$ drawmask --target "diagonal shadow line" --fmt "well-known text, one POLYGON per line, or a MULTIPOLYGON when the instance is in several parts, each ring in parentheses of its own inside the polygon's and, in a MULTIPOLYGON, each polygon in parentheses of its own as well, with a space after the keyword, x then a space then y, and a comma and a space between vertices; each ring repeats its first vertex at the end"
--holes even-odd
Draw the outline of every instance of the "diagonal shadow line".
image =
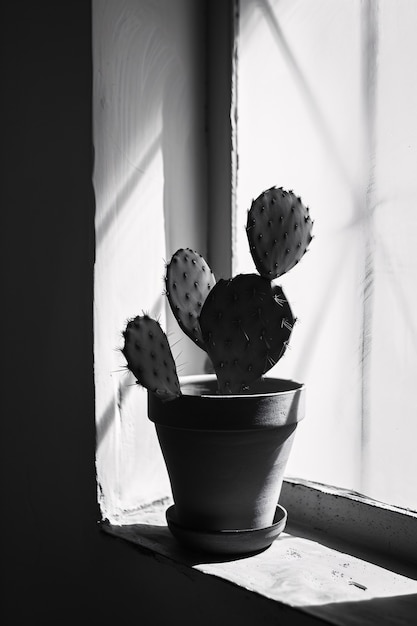
POLYGON ((98 222, 96 229, 96 242, 97 248, 102 244, 105 238, 109 233, 116 218, 121 209, 126 206, 128 200, 136 188, 140 180, 146 172, 150 165, 157 155, 161 145, 161 133, 159 133, 150 145, 139 163, 118 192, 110 205, 103 211, 104 215, 98 222))
MULTIPOLYGON (((417 346, 417 325, 415 317, 415 311, 411 311, 411 307, 407 299, 406 292, 404 287, 400 280, 396 280, 394 272, 390 271, 388 274, 392 290, 396 294, 398 299, 402 304, 401 310, 405 321, 410 329, 410 331, 414 338, 413 346, 417 346)), ((392 255, 381 237, 377 244, 377 245, 381 250, 381 254, 388 268, 395 266, 395 262, 393 265, 391 262, 392 255)))
POLYGON ((110 427, 114 420, 114 402, 110 401, 107 405, 103 412, 97 420, 96 425, 96 452, 98 451, 105 438, 108 431, 109 431, 110 427))
POLYGON ((339 261, 334 261, 331 275, 327 281, 327 287, 320 301, 328 304, 323 308, 318 308, 315 314, 315 317, 312 322, 312 328, 320 328, 320 331, 310 335, 308 343, 301 349, 300 357, 295 361, 295 365, 298 372, 306 372, 310 369, 316 348, 321 340, 321 336, 324 331, 324 320, 329 316, 331 308, 329 303, 336 297, 338 287, 342 286, 341 281, 337 279, 340 275, 340 268, 346 258, 346 252, 350 250, 350 243, 348 239, 342 240, 338 248, 339 261))
MULTIPOLYGON (((113 398, 109 402, 102 413, 97 419, 96 426, 96 452, 99 450, 109 430, 115 419, 115 402, 113 398)), ((119 383, 118 390, 118 396, 117 401, 120 407, 134 388, 137 386, 133 384, 132 385, 122 386, 119 383)))
POLYGON ((359 208, 362 204, 354 182, 348 172, 324 117, 319 107, 308 82, 292 52, 271 6, 269 0, 259 0, 258 4, 270 28, 276 43, 292 72, 299 89, 324 140, 327 150, 332 156, 342 179, 350 190, 355 206, 359 208))

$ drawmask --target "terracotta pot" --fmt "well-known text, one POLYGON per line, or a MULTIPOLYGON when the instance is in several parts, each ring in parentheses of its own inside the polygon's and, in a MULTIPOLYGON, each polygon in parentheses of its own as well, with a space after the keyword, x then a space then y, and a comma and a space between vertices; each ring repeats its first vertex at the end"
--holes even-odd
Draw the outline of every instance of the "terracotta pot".
POLYGON ((274 524, 285 469, 298 422, 304 417, 304 385, 293 381, 271 378, 265 378, 251 395, 221 396, 216 393, 216 380, 213 375, 184 377, 181 380, 182 397, 165 403, 153 394, 148 394, 148 418, 154 422, 170 480, 175 507, 175 522, 179 527, 196 531, 217 532, 267 528, 274 524))

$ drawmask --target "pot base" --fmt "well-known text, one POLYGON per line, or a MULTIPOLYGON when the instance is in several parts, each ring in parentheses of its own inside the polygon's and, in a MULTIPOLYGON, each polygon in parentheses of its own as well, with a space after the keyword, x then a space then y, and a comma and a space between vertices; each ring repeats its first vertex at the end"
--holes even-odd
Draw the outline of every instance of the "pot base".
POLYGON ((277 506, 272 526, 262 528, 235 530, 208 531, 188 528, 179 524, 176 515, 174 504, 166 510, 166 518, 169 529, 175 538, 183 545, 195 551, 227 555, 248 555, 268 548, 284 529, 287 521, 287 512, 281 505, 277 506))

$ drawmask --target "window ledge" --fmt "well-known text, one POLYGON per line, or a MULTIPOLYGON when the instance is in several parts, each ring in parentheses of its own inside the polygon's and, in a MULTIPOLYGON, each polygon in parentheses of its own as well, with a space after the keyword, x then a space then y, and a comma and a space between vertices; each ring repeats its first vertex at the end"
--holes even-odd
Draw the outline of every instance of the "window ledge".
POLYGON ((183 549, 171 534, 166 524, 165 511, 172 502, 170 497, 145 506, 135 515, 135 523, 119 525, 103 522, 102 529, 106 532, 162 557, 166 561, 182 569, 187 568, 231 583, 295 611, 298 615, 340 626, 386 624, 411 624, 417 612, 417 561, 415 557, 417 518, 414 512, 405 512, 405 542, 400 532, 400 558, 396 558, 394 544, 392 523, 401 510, 380 505, 381 521, 372 527, 367 508, 378 504, 359 495, 301 481, 286 480, 280 502, 288 511, 289 521, 285 530, 267 550, 249 557, 230 560, 223 558, 215 559, 183 549), (386 532, 391 538, 385 551, 377 549, 375 528, 380 528, 381 541, 386 541, 386 532), (372 544, 366 545, 359 529, 368 526, 368 537, 373 536, 372 544), (414 530, 409 539, 407 558, 403 554, 410 529, 414 530))

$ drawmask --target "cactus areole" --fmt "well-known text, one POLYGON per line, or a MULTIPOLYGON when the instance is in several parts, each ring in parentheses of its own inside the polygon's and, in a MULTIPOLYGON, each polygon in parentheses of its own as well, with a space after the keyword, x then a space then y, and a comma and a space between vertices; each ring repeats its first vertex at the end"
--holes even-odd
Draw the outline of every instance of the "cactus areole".
POLYGON ((190 379, 179 379, 174 356, 167 337, 158 322, 145 314, 130 318, 123 333, 124 341, 122 352, 137 383, 148 389, 148 414, 155 426, 170 478, 175 505, 167 514, 168 525, 176 538, 192 547, 215 552, 243 553, 266 547, 282 529, 286 518, 276 506, 281 488, 283 474, 297 423, 304 417, 304 388, 302 384, 264 376, 286 353, 296 320, 282 286, 273 282, 298 264, 311 242, 313 225, 308 208, 294 192, 271 186, 253 200, 248 211, 246 229, 250 251, 257 273, 242 274, 217 281, 207 262, 201 255, 189 248, 177 249, 166 266, 165 293, 173 314, 184 334, 206 353, 215 373, 190 386, 190 379), (218 535, 226 529, 242 535, 218 535))

